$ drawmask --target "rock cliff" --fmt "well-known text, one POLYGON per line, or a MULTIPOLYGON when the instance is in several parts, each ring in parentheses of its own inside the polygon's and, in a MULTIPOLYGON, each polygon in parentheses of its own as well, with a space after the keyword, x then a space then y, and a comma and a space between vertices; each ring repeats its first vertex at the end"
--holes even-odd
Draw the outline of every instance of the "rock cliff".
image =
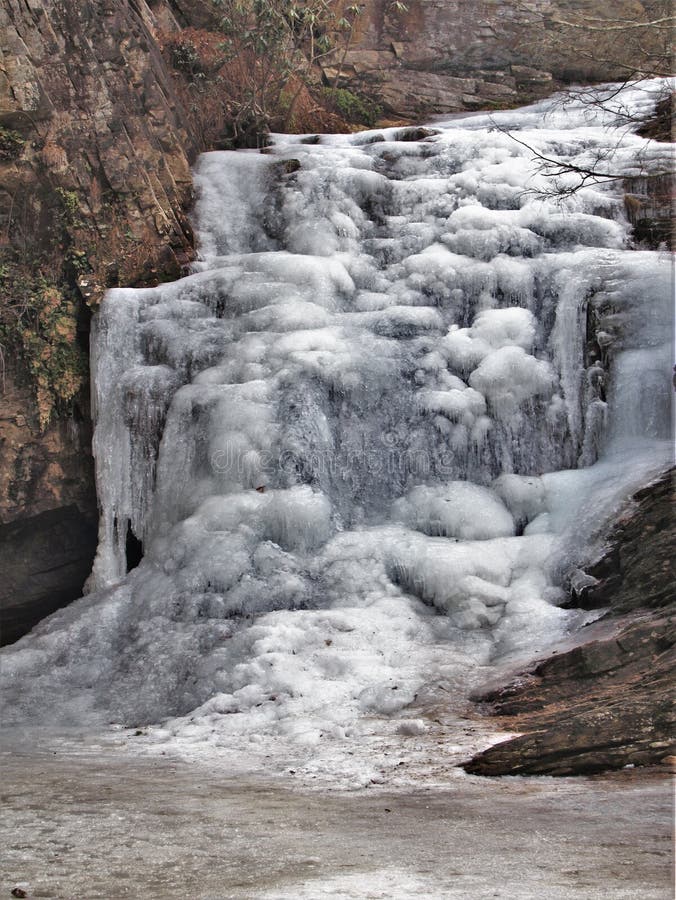
POLYGON ((548 94, 563 84, 623 79, 639 58, 660 61, 667 33, 660 29, 617 30, 620 22, 646 22, 660 16, 659 3, 634 0, 588 0, 583 5, 573 0, 412 0, 403 8, 383 0, 366 3, 348 49, 338 49, 324 65, 327 78, 378 95, 389 114, 408 118, 517 105, 548 94), (586 22, 592 29, 579 27, 586 22))
POLYGON ((525 732, 520 737, 495 745, 463 765, 469 773, 485 775, 545 774, 552 775, 584 774, 632 765, 656 764, 673 755, 676 718, 673 693, 673 675, 676 658, 676 598, 674 594, 674 565, 673 470, 636 495, 609 536, 604 554, 586 568, 592 583, 577 600, 588 608, 608 608, 605 617, 576 636, 585 643, 556 653, 510 683, 477 697, 487 714, 497 716, 504 731, 525 732))
MULTIPOLYGON (((43 539, 33 564, 38 575, 44 565, 44 554, 76 510, 79 529, 95 528, 96 512, 91 455, 87 373, 88 315, 108 286, 152 283, 177 276, 192 256, 192 237, 186 214, 192 195, 190 164, 200 147, 175 96, 172 82, 154 38, 157 19, 144 0, 91 0, 71 3, 58 0, 7 0, 0 11, 0 248, 0 377, 0 523, 23 518, 43 539)), ((26 559, 19 574, 15 569, 17 535, 1 544, 0 561, 8 584, 27 578, 26 559)), ((63 601, 74 599, 83 587, 67 575, 68 589, 50 584, 63 601)), ((75 565, 81 567, 80 550, 73 548, 75 565)))

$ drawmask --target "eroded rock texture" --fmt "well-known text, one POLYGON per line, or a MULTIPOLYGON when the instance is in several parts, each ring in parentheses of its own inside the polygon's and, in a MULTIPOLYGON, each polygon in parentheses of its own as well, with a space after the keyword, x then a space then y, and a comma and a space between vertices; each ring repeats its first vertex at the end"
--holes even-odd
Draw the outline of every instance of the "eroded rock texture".
POLYGON ((558 85, 625 78, 629 67, 636 65, 639 46, 660 57, 664 35, 655 28, 621 32, 618 23, 651 20, 660 17, 660 2, 631 0, 589 0, 583 6, 575 0, 418 0, 406 3, 403 11, 387 0, 375 0, 365 4, 352 42, 346 50, 338 48, 325 67, 327 79, 378 92, 386 109, 392 114, 408 118, 514 105, 549 94, 558 85), (578 23, 582 14, 593 30, 571 27, 564 23, 578 23), (610 28, 602 27, 607 20, 612 20, 610 28))
POLYGON ((609 538, 606 554, 589 569, 599 580, 583 597, 588 607, 610 606, 605 621, 590 627, 589 642, 552 656, 506 686, 484 694, 478 698, 489 714, 500 717, 500 727, 524 735, 491 747, 464 765, 468 772, 481 775, 532 774, 569 775, 658 763, 674 753, 675 717, 673 687, 676 658, 676 601, 674 595, 674 564, 673 471, 637 494, 609 538))
POLYGON ((43 247, 50 232, 50 217, 63 201, 62 192, 74 192, 64 224, 72 240, 86 252, 92 269, 91 279, 79 278, 81 291, 87 300, 109 286, 175 277, 192 254, 192 237, 185 213, 191 194, 190 162, 199 148, 196 139, 184 128, 184 115, 173 94, 172 83, 153 36, 155 20, 146 2, 99 0, 70 3, 9 0, 0 16, 3 38, 3 67, 0 71, 0 124, 18 130, 26 142, 17 158, 3 162, 2 174, 5 211, 11 245, 35 243, 43 247))

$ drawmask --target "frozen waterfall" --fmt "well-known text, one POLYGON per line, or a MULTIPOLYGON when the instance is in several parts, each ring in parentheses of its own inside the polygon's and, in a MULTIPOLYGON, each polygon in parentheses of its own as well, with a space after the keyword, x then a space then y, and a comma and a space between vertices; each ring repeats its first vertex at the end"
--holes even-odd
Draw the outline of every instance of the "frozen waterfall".
MULTIPOLYGON (((424 684, 444 677, 457 693, 499 661, 533 653, 580 626, 590 615, 562 608, 568 571, 579 563, 603 523, 632 488, 670 461, 671 261, 667 253, 630 250, 621 196, 611 184, 588 186, 567 197, 543 197, 547 182, 525 145, 583 163, 597 148, 615 147, 615 162, 630 174, 638 149, 656 157, 667 152, 613 126, 612 114, 548 101, 524 110, 445 121, 423 132, 393 129, 311 140, 279 135, 268 152, 213 152, 201 157, 196 174, 201 260, 182 281, 152 289, 110 290, 96 319, 93 352, 97 476, 101 508, 100 544, 89 595, 52 617, 4 654, 5 689, 18 722, 159 724, 157 738, 230 744, 270 735, 314 746, 320 737, 349 740, 365 721, 400 722, 424 684), (125 548, 130 535, 143 544, 143 561, 128 574, 125 548), (518 144, 503 129, 519 130, 518 144)), ((626 104, 654 103, 649 85, 623 95, 626 104)))

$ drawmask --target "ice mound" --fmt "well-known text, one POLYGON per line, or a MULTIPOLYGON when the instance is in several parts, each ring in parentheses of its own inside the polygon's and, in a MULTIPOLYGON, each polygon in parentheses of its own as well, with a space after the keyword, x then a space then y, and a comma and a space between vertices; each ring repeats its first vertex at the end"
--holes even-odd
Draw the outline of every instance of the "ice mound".
POLYGON ((497 417, 504 418, 514 415, 521 404, 530 399, 541 395, 550 396, 555 386, 554 376, 551 367, 547 361, 537 359, 518 346, 504 346, 486 356, 469 377, 469 383, 489 400, 497 417))
POLYGON ((492 488, 504 502, 519 527, 523 527, 546 511, 545 500, 546 494, 543 482, 539 477, 510 474, 502 474, 492 484, 492 488))
MULTIPOLYGON (((396 128, 373 135, 327 135, 315 146, 296 136, 277 136, 270 152, 209 153, 200 158, 196 173, 201 259, 182 281, 152 289, 109 291, 94 321, 92 358, 97 476, 101 513, 99 548, 89 595, 49 619, 3 654, 4 723, 156 723, 155 738, 250 748, 273 740, 317 748, 325 739, 348 739, 369 722, 409 738, 426 733, 415 699, 423 684, 444 676, 461 699, 481 668, 541 649, 583 621, 583 614, 560 608, 566 572, 587 550, 605 519, 635 485, 670 459, 671 349, 671 261, 658 253, 629 250, 621 197, 609 184, 589 184, 565 199, 542 196, 548 185, 528 149, 480 116, 446 122, 422 143, 400 141, 396 128), (129 572, 125 546, 131 533, 144 546, 141 564, 129 572)), ((525 144, 582 161, 590 148, 609 147, 628 173, 638 149, 647 165, 663 151, 639 137, 591 120, 575 102, 560 109, 551 101, 525 110, 493 114, 502 126, 518 128, 525 144)), ((644 94, 630 90, 625 103, 644 104, 644 94)))
POLYGON ((394 568, 397 580, 412 593, 446 613, 452 626, 465 630, 494 628, 492 637, 502 653, 528 646, 536 646, 549 633, 556 632, 569 615, 551 603, 559 596, 547 576, 547 562, 553 551, 553 539, 550 534, 529 538, 494 538, 477 543, 469 540, 449 546, 438 539, 411 547, 400 556, 394 568))
POLYGON ((393 509, 394 517, 403 521, 410 527, 429 535, 449 537, 470 541, 509 536, 513 535, 515 530, 514 521, 508 510, 498 497, 489 490, 478 485, 464 482, 451 482, 440 488, 417 486, 405 497, 395 502, 393 509))
POLYGON ((472 324, 472 333, 475 338, 486 341, 491 348, 499 349, 508 346, 517 346, 526 351, 530 350, 535 343, 536 325, 534 316, 529 310, 517 307, 488 310, 480 314, 472 324))

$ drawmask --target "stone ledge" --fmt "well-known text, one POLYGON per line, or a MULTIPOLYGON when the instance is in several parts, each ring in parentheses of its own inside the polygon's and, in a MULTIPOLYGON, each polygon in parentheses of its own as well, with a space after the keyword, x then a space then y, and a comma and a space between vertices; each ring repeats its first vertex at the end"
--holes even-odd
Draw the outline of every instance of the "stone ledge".
POLYGON ((586 774, 631 766, 659 764, 674 754, 676 727, 673 686, 676 663, 676 604, 671 557, 673 550, 673 516, 670 512, 672 471, 636 493, 608 539, 607 552, 593 570, 604 576, 593 589, 598 592, 591 602, 612 607, 604 620, 590 627, 596 638, 551 656, 509 683, 475 697, 487 715, 499 717, 498 729, 522 735, 491 747, 462 765, 468 773, 484 775, 561 775, 586 774), (598 634, 604 623, 612 633, 598 634))

